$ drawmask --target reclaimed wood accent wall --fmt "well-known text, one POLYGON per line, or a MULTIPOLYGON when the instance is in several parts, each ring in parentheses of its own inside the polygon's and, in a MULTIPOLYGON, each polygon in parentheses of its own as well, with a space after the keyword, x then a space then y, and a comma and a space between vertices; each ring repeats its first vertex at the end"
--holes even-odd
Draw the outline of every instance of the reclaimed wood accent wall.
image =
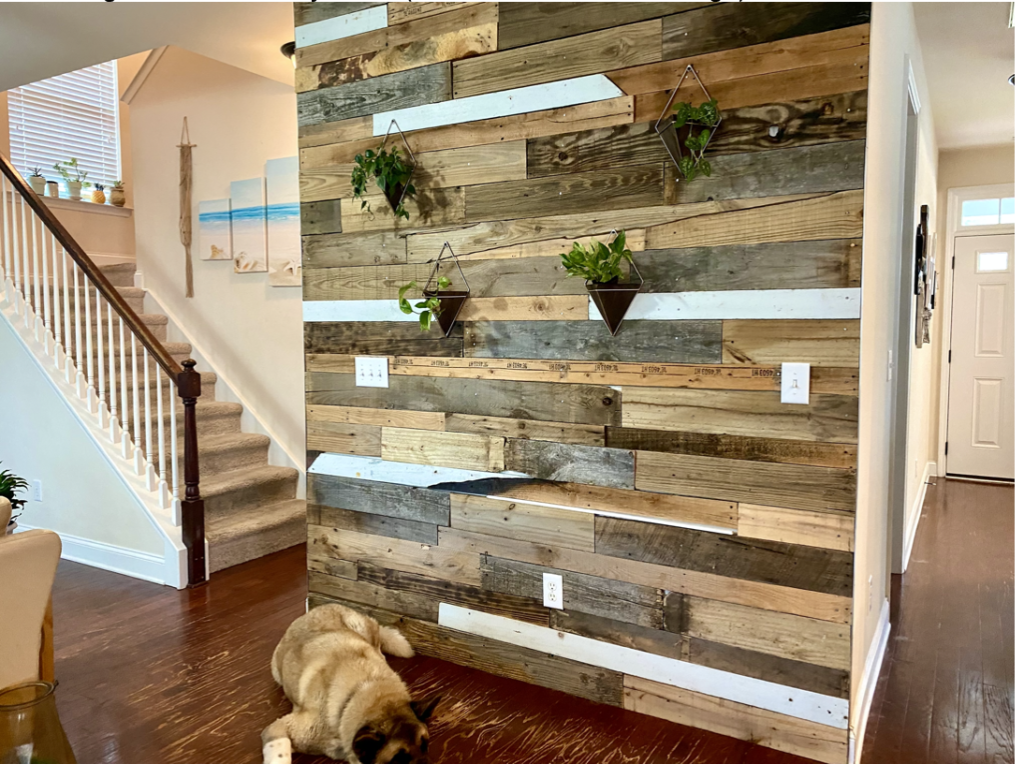
MULTIPOLYGON (((847 758, 857 422, 861 250, 870 4, 862 3, 419 3, 301 3, 295 6, 303 236, 311 604, 341 601, 399 623, 422 653, 835 764, 847 758), (646 282, 617 337, 609 335, 579 279, 567 279, 558 257, 576 240, 606 237, 624 230, 646 282), (710 150, 712 176, 681 181, 653 126, 687 64, 692 64, 725 115, 710 150), (380 194, 362 211, 349 183, 354 154, 377 146, 396 119, 419 161, 409 219, 396 221, 380 194), (445 241, 459 256, 472 292, 451 335, 426 332, 396 308, 397 286, 426 278, 445 241), (811 364, 810 405, 780 403, 780 363, 811 364), (356 387, 355 356, 387 357, 388 387, 356 387), (542 574, 562 576, 565 609, 543 607, 542 574)), ((703 100, 688 80, 675 102, 703 100)))

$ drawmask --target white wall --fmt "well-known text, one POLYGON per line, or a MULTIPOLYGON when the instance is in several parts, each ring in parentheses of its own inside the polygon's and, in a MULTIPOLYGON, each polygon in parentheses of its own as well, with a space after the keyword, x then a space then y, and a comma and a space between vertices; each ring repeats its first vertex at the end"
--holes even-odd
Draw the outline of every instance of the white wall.
MULTIPOLYGON (((900 194, 906 114, 906 71, 908 58, 912 66, 922 104, 919 120, 918 203, 934 204, 936 163, 934 133, 928 101, 928 91, 910 3, 873 3, 872 12, 866 167, 864 254, 862 282, 863 303, 861 333, 859 442, 852 640, 851 715, 858 737, 864 732, 858 721, 864 696, 867 663, 872 642, 887 612, 888 504, 891 423, 895 392, 887 377, 888 351, 893 350, 896 316, 896 274, 902 250, 902 198, 900 194)), ((921 386, 920 376, 931 363, 931 351, 912 351, 912 393, 921 386)), ((921 448, 920 414, 916 405, 911 408, 914 452, 921 448)), ((911 461, 907 482, 914 471, 911 461)))
POLYGON ((193 219, 194 300, 184 298, 184 250, 179 242, 178 217, 179 142, 183 117, 188 117, 193 150, 193 201, 228 197, 230 181, 263 176, 265 160, 297 154, 294 88, 172 46, 167 50, 131 103, 134 168, 137 259, 146 287, 191 336, 288 453, 296 456, 300 468, 305 460, 301 288, 270 287, 267 273, 234 274, 232 261, 203 261, 198 258, 198 219, 193 219))

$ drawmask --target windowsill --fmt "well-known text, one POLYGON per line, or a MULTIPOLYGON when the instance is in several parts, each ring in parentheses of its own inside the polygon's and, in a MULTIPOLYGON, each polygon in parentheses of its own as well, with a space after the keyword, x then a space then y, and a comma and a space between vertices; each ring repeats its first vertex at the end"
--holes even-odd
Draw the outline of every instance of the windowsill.
POLYGON ((117 207, 107 204, 102 205, 83 200, 77 201, 63 198, 41 197, 48 207, 54 210, 70 210, 94 214, 100 214, 121 217, 129 217, 133 216, 133 209, 126 207, 117 207))

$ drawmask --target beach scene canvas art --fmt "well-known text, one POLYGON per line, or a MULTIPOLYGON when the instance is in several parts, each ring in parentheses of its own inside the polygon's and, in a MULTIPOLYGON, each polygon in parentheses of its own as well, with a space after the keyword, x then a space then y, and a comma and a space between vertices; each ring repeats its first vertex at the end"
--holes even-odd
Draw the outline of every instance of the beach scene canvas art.
POLYGON ((200 260, 232 260, 230 199, 199 201, 199 226, 200 260))
POLYGON ((299 160, 296 156, 267 161, 265 166, 267 239, 269 266, 269 283, 273 286, 292 286, 301 287, 301 244, 299 186, 299 160))
POLYGON ((231 211, 231 227, 234 267, 236 273, 267 272, 266 212, 263 177, 239 181, 232 181, 230 197, 231 211))

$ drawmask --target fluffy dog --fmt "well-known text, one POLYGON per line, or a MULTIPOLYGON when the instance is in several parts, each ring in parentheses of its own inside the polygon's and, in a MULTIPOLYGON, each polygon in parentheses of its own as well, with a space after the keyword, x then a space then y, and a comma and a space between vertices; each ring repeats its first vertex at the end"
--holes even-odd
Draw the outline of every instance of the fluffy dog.
POLYGON ((427 764, 428 722, 438 699, 414 703, 405 684, 386 662, 384 654, 410 658, 414 653, 405 637, 395 629, 380 626, 375 620, 341 605, 323 605, 293 621, 273 654, 271 672, 294 707, 292 712, 269 725, 262 733, 264 764, 287 764, 293 751, 325 756, 352 764, 427 764))

